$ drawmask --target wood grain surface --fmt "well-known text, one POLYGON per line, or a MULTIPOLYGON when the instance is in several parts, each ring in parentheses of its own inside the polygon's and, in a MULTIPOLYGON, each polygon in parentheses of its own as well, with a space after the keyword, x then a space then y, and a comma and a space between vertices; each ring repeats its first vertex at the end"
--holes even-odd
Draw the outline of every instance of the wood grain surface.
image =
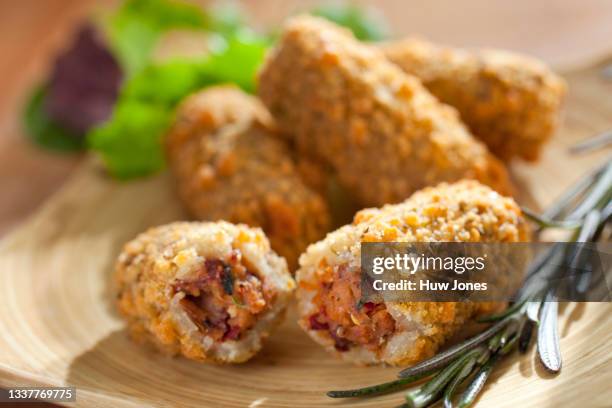
MULTIPOLYGON (((326 390, 364 385, 394 378, 398 369, 381 367, 357 368, 331 358, 298 329, 293 312, 254 360, 239 366, 204 365, 180 358, 170 359, 131 342, 115 312, 109 286, 112 265, 121 245, 147 227, 184 218, 166 174, 144 180, 122 183, 110 180, 95 160, 90 159, 81 165, 66 185, 33 216, 0 243, 0 385, 6 387, 20 385, 72 385, 78 388, 77 406, 221 406, 236 407, 255 406, 286 407, 305 406, 397 406, 402 394, 356 401, 331 401, 323 395, 326 390)), ((524 356, 512 355, 498 368, 477 405, 484 407, 548 407, 573 406, 588 395, 588 406, 608 407, 612 396, 612 355, 612 309, 610 304, 568 304, 563 307, 560 327, 564 366, 561 375, 552 378, 537 363, 532 351, 524 356)), ((609 157, 610 149, 583 156, 568 156, 567 147, 575 142, 612 126, 612 100, 608 97, 612 83, 602 80, 599 67, 567 74, 571 91, 566 108, 565 125, 536 166, 514 165, 512 171, 522 193, 522 200, 545 205, 564 188, 590 169, 609 157)))

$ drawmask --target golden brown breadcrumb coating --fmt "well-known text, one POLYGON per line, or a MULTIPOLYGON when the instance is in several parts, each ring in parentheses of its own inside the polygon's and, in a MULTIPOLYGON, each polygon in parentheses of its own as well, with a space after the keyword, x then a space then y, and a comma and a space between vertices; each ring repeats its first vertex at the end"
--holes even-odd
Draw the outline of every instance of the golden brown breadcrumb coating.
POLYGON ((487 151, 485 146, 474 138, 460 121, 455 109, 441 103, 424 88, 418 79, 405 73, 391 62, 378 50, 360 43, 347 31, 317 17, 303 16, 290 20, 276 48, 271 52, 259 76, 259 95, 285 133, 293 138, 298 151, 316 157, 335 171, 340 182, 364 205, 380 205, 402 200, 418 189, 441 182, 469 178, 477 179, 505 194, 511 191, 508 175, 503 165, 487 151))
POLYGON ((115 272, 118 308, 127 321, 129 330, 135 340, 149 342, 168 354, 181 354, 190 359, 223 363, 236 363, 246 361, 261 349, 263 341, 282 319, 295 285, 284 260, 271 250, 269 242, 261 229, 221 222, 178 222, 150 229, 126 244, 118 258, 115 272))
POLYGON ((435 45, 426 41, 413 38, 381 45, 385 55, 405 71, 419 78, 430 91, 443 102, 456 108, 465 122, 479 139, 485 142, 494 154, 505 160, 517 157, 532 161, 537 159, 545 142, 551 137, 559 123, 560 112, 566 89, 565 81, 540 62, 531 58, 504 51, 490 50, 474 52, 435 45))
POLYGON ((267 234, 275 250, 287 259, 291 270, 295 269, 298 257, 305 249, 308 244, 321 238, 329 229, 329 216, 327 206, 322 196, 305 185, 284 141, 276 137, 272 121, 268 113, 258 100, 231 86, 211 87, 189 97, 178 107, 175 122, 166 138, 167 153, 171 169, 177 182, 179 195, 186 207, 195 218, 203 220, 223 220, 261 227, 267 234))
POLYGON ((492 303, 454 302, 369 302, 360 306, 361 242, 520 242, 529 240, 529 229, 519 207, 512 199, 504 197, 473 180, 467 180, 449 184, 445 183, 419 191, 400 204, 389 205, 376 209, 366 209, 356 215, 353 223, 328 234, 326 238, 310 246, 305 254, 300 257, 300 268, 297 273, 300 324, 313 339, 344 359, 362 364, 386 363, 393 365, 413 364, 434 354, 443 343, 479 312, 492 310, 496 305, 492 303))

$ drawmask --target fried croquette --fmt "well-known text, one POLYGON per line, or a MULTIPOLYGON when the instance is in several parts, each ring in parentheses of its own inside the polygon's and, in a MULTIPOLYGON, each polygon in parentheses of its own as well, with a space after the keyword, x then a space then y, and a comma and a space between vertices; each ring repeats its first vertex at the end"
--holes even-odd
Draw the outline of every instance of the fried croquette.
POLYGON ((530 161, 537 160, 543 146, 558 126, 561 108, 566 90, 565 81, 540 62, 531 58, 508 52, 495 50, 486 50, 475 52, 439 46, 422 40, 412 38, 382 45, 381 48, 388 58, 406 72, 419 78, 428 90, 443 102, 455 107, 459 112, 462 119, 477 137, 482 140, 495 155, 505 160, 517 157, 530 161))
POLYGON ((166 138, 168 160, 177 183, 179 196, 186 207, 195 218, 202 220, 221 220, 261 227, 268 236, 275 251, 286 258, 292 271, 296 267, 298 257, 310 243, 323 237, 329 226, 329 213, 324 198, 304 183, 289 150, 284 141, 276 137, 273 122, 266 110, 257 99, 231 86, 217 86, 195 94, 187 98, 178 109, 175 121, 166 138))
POLYGON ((248 360, 261 349, 263 341, 282 318, 295 286, 284 259, 272 251, 268 240, 260 229, 222 222, 181 222, 150 229, 125 245, 117 261, 115 277, 117 282, 119 310, 126 319, 132 335, 136 340, 151 342, 161 350, 171 355, 180 354, 190 359, 223 363, 238 363, 248 360))
POLYGON ((310 246, 305 254, 300 257, 300 268, 296 274, 300 326, 317 342, 343 359, 360 364, 372 364, 409 365, 432 356, 447 339, 455 334, 474 316, 480 312, 493 310, 493 303, 459 302, 396 302, 386 301, 361 303, 361 242, 520 242, 529 240, 529 229, 518 205, 510 198, 504 197, 474 180, 466 180, 450 184, 445 183, 419 191, 402 203, 364 210, 355 215, 353 223, 328 234, 325 239, 310 246))
POLYGON ((318 159, 336 173, 339 181, 363 206, 400 202, 418 189, 444 181, 454 181, 465 178, 477 179, 504 194, 510 193, 511 187, 505 166, 489 153, 484 145, 473 137, 461 122, 455 109, 441 103, 414 77, 405 73, 387 59, 381 51, 360 43, 346 30, 317 17, 304 16, 290 19, 277 46, 269 55, 259 76, 258 93, 286 136, 292 139, 298 152, 318 159))

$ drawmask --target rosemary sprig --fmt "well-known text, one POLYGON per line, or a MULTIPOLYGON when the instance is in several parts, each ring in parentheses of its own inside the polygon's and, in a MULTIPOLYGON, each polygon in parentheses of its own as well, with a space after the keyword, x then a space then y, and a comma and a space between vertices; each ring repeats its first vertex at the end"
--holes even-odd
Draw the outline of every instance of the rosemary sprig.
POLYGON ((351 390, 333 391, 326 392, 328 397, 335 398, 341 398, 358 397, 376 395, 380 395, 394 392, 420 380, 429 376, 436 372, 422 372, 422 373, 415 375, 380 384, 351 390))
POLYGON ((573 221, 557 221, 549 219, 542 215, 538 215, 527 207, 521 207, 523 214, 529 219, 537 224, 541 228, 548 228, 571 229, 576 229, 580 227, 580 222, 575 220, 573 221))
MULTIPOLYGON (((382 384, 344 391, 330 391, 327 395, 333 398, 357 397, 387 393, 397 391, 425 378, 430 378, 427 382, 407 392, 406 401, 401 407, 428 407, 443 398, 445 408, 452 408, 456 391, 465 381, 469 382, 457 402, 457 407, 464 408, 472 405, 483 388, 497 362, 517 348, 522 354, 527 351, 534 332, 536 333, 539 359, 547 370, 556 373, 561 370, 562 364, 557 323, 558 307, 554 288, 548 289, 543 299, 542 292, 546 286, 533 285, 532 278, 548 282, 559 276, 561 265, 568 264, 575 268, 583 262, 583 247, 569 250, 561 245, 554 245, 530 265, 524 285, 517 295, 517 301, 502 313, 482 318, 481 322, 492 322, 491 326, 482 332, 412 367, 400 371, 399 379, 382 384)), ((541 216, 525 209, 526 215, 542 228, 565 228, 574 230, 570 241, 577 242, 595 242, 601 236, 604 225, 612 220, 612 164, 607 163, 569 189, 564 195, 541 216), (561 220, 556 219, 562 215, 566 217, 561 220)), ((588 273, 582 273, 579 279, 571 282, 572 290, 582 290, 586 286, 583 280, 590 278, 588 273)))
POLYGON ((525 353, 528 349, 533 332, 533 330, 536 324, 533 320, 529 319, 525 321, 525 322, 520 332, 518 340, 518 348, 521 353, 525 353))
POLYGON ((612 130, 607 130, 595 136, 590 137, 578 143, 571 146, 569 152, 573 154, 580 154, 593 151, 607 146, 612 144, 612 130))
MULTIPOLYGON (((406 394, 407 406, 413 408, 420 408, 429 406, 433 402, 435 402, 448 384, 454 381, 458 374, 460 375, 464 367, 469 365, 473 366, 480 355, 484 353, 486 349, 480 345, 480 347, 469 351, 454 361, 442 370, 431 380, 422 386, 406 394)), ((464 379, 470 373, 468 372, 464 379)))
POLYGON ((568 189, 551 205, 549 207, 541 216, 545 219, 555 219, 570 210, 579 198, 585 194, 593 184, 596 179, 601 176, 601 174, 608 165, 611 160, 604 161, 604 163, 582 178, 575 184, 568 189))
POLYGON ((452 362, 460 355, 477 347, 501 331, 505 327, 506 319, 500 321, 481 333, 438 354, 437 355, 414 366, 400 371, 398 376, 401 378, 408 378, 423 372, 430 372, 445 366, 452 362))
POLYGON ((453 406, 452 402, 454 398, 454 394, 456 389, 471 373, 473 369, 477 362, 477 359, 470 359, 465 364, 457 376, 453 380, 449 385, 444 393, 444 408, 452 408, 453 406))
POLYGON ((509 307, 503 312, 499 314, 486 316, 477 319, 477 321, 482 323, 491 322, 497 321, 514 314, 523 307, 523 306, 527 301, 527 299, 523 299, 523 300, 516 302, 511 306, 509 307))

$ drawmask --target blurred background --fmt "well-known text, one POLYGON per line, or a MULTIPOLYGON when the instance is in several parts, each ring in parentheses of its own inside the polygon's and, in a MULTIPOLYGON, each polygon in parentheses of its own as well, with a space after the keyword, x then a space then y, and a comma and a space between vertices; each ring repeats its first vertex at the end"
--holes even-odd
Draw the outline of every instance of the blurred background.
MULTIPOLYGON (((116 1, 76 0, 0 0, 0 50, 3 62, 0 66, 0 183, 2 190, 0 205, 0 236, 21 221, 48 196, 58 189, 82 159, 83 154, 50 152, 39 148, 24 136, 20 115, 32 86, 47 75, 56 55, 67 46, 81 22, 89 16, 101 15, 121 3, 116 1)), ((538 57, 562 72, 602 60, 612 53, 612 0, 521 0, 517 1, 497 0, 422 0, 353 1, 377 19, 379 14, 388 22, 388 31, 392 37, 417 34, 444 44, 467 47, 495 47, 518 51, 538 57)), ((250 0, 236 3, 244 9, 250 24, 262 31, 278 26, 284 17, 331 2, 312 0, 250 0)), ((198 2, 206 5, 211 2, 198 2)))

